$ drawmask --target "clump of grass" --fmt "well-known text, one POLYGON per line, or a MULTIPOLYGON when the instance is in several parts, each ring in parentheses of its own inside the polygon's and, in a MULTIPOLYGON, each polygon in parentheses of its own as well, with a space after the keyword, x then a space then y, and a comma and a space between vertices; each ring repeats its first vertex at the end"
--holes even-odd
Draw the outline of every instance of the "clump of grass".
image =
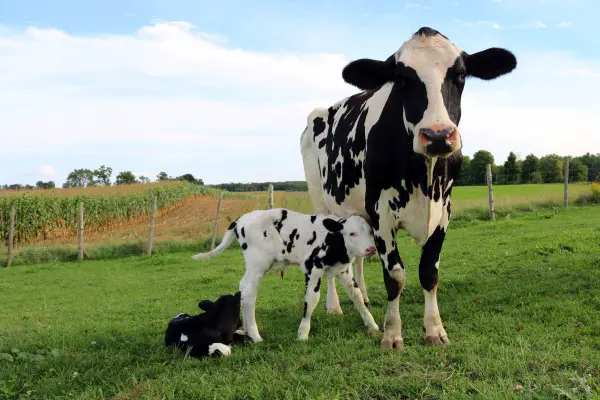
POLYGON ((590 183, 590 193, 585 193, 581 195, 576 199, 574 203, 579 205, 600 204, 600 183, 590 183))

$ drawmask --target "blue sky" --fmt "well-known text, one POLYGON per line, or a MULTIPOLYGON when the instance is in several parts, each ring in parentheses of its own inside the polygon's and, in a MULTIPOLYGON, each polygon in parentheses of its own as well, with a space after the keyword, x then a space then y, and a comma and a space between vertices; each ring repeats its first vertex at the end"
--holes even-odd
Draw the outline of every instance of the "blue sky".
POLYGON ((0 0, 0 140, 0 183, 28 183, 51 179, 61 184, 68 173, 75 168, 96 168, 105 163, 116 171, 129 170, 152 177, 162 170, 174 176, 189 172, 210 182, 304 179, 298 140, 307 116, 314 107, 326 106, 356 91, 341 80, 341 67, 350 60, 364 57, 385 58, 422 25, 438 29, 468 53, 491 47, 506 47, 516 54, 520 63, 515 73, 492 82, 468 81, 463 98, 463 119, 460 126, 466 155, 483 148, 491 151, 501 163, 509 152, 542 154, 550 153, 578 155, 587 151, 600 152, 600 137, 594 117, 600 112, 600 35, 592 33, 600 21, 600 6, 592 0, 365 1, 176 1, 65 1, 0 0))

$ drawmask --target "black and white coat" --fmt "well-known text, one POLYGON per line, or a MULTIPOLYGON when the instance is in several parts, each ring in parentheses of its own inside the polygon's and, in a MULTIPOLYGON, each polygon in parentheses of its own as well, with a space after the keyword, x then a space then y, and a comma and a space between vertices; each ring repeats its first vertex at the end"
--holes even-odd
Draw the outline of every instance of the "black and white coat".
MULTIPOLYGON (((359 215, 368 219, 373 229, 376 247, 382 263, 388 302, 382 347, 402 349, 403 343, 399 305, 399 297, 405 285, 405 273, 396 242, 397 229, 405 229, 422 248, 419 275, 425 298, 424 321, 427 343, 441 344, 449 341, 438 312, 437 295, 439 257, 451 214, 451 190, 460 171, 462 140, 458 128, 461 115, 461 97, 467 76, 489 80, 510 72, 516 67, 516 57, 506 49, 492 48, 469 55, 440 33, 430 28, 421 28, 385 61, 362 59, 351 62, 341 72, 345 81, 363 90, 328 107, 315 109, 308 117, 307 126, 301 136, 301 150, 308 187, 316 212, 344 217, 359 215)), ((336 293, 334 278, 328 278, 327 308, 329 312, 339 312, 339 300, 336 293)), ((364 299, 368 301, 361 259, 356 266, 356 277, 364 299)))
POLYGON ((289 265, 299 265, 305 274, 305 294, 304 314, 298 330, 298 340, 307 340, 310 329, 311 316, 320 298, 320 284, 322 278, 337 277, 353 302, 368 329, 372 331, 378 331, 378 327, 365 304, 350 267, 355 256, 368 257, 375 254, 376 250, 372 243, 371 228, 364 218, 357 216, 352 216, 347 219, 320 215, 307 215, 285 209, 272 209, 270 210, 256 210, 243 215, 231 224, 226 232, 220 245, 211 252, 194 255, 192 259, 199 260, 210 258, 226 249, 236 238, 242 249, 246 268, 246 272, 239 285, 241 293, 244 331, 255 342, 262 341, 255 319, 255 304, 260 282, 265 273, 271 269, 284 269, 289 265))

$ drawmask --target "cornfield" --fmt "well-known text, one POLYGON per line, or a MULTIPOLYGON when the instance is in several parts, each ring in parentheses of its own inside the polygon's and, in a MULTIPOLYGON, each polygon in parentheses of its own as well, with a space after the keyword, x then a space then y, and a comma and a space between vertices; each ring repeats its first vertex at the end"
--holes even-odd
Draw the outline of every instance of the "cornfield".
MULTIPOLYGON (((151 187, 145 191, 121 194, 115 193, 90 195, 78 193, 71 196, 64 196, 53 193, 43 193, 28 192, 0 197, 0 235, 6 244, 9 231, 10 208, 14 203, 16 211, 14 241, 15 245, 53 238, 73 236, 77 233, 78 202, 82 201, 84 205, 84 219, 85 231, 92 231, 100 229, 108 229, 135 221, 149 216, 153 197, 157 195, 157 207, 159 215, 181 204, 188 198, 198 196, 217 196, 220 191, 202 186, 186 183, 176 183, 157 187, 151 187)), ((235 194, 223 191, 223 198, 232 198, 249 197, 242 194, 235 194)))

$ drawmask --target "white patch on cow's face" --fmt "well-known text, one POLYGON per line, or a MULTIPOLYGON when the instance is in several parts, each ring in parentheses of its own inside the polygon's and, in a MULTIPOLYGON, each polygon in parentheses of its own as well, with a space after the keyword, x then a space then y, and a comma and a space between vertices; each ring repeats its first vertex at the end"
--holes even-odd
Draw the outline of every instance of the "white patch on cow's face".
POLYGON ((400 62, 416 71, 419 78, 425 85, 428 103, 422 118, 419 122, 406 120, 406 110, 403 110, 403 117, 406 128, 414 135, 413 148, 415 152, 429 157, 426 147, 427 141, 419 135, 420 129, 431 129, 436 130, 445 129, 456 130, 455 134, 451 134, 451 153, 442 155, 447 156, 461 149, 462 144, 458 127, 450 118, 442 94, 442 88, 448 69, 452 67, 461 55, 461 50, 450 41, 440 35, 428 36, 416 35, 404 43, 395 54, 396 63, 400 62))
POLYGON ((181 342, 187 342, 188 340, 188 336, 184 335, 186 334, 181 334, 180 339, 181 342))
POLYGON ((375 254, 376 250, 372 242, 371 235, 372 237, 372 229, 366 220, 359 216, 351 216, 346 221, 343 225, 344 225, 342 232, 343 233, 349 255, 360 257, 369 257, 375 254))

